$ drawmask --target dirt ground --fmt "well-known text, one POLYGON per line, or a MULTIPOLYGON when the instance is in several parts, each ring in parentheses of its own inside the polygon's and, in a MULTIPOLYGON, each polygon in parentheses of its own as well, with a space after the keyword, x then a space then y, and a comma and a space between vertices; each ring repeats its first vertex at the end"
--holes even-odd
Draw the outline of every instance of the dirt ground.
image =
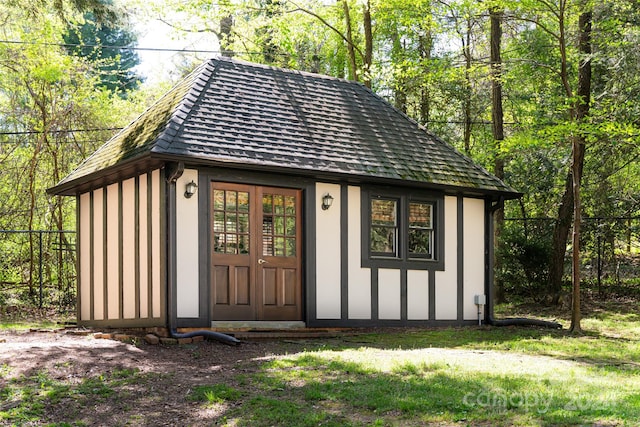
MULTIPOLYGON (((64 332, 0 332, 0 389, 28 378, 36 378, 46 372, 45 378, 54 380, 58 384, 68 384, 73 391, 88 378, 94 380, 95 389, 78 397, 77 393, 63 393, 44 409, 44 416, 37 422, 28 423, 22 425, 43 425, 51 423, 71 425, 112 426, 123 425, 176 426, 216 424, 224 415, 225 407, 207 405, 187 399, 194 386, 229 382, 235 375, 257 369, 260 360, 265 360, 298 348, 300 344, 284 341, 249 341, 237 346, 230 346, 214 341, 207 341, 183 345, 150 345, 141 340, 134 344, 105 339, 96 339, 91 336, 79 336, 64 332), (117 382, 117 378, 134 375, 135 379, 117 382), (100 389, 104 381, 108 381, 108 388, 100 389), (104 399, 102 395, 111 393, 110 398, 104 399)), ((21 401, 0 395, 0 412, 19 406, 21 401)))

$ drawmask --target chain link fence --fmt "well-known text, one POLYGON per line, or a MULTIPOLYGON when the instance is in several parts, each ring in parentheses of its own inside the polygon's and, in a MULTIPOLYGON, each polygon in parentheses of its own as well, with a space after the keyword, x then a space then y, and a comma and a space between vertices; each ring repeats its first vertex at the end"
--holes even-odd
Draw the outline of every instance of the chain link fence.
POLYGON ((74 231, 26 230, 0 230, 0 306, 4 312, 22 310, 23 308, 56 309, 61 312, 71 312, 75 309, 76 299, 76 235, 74 231))

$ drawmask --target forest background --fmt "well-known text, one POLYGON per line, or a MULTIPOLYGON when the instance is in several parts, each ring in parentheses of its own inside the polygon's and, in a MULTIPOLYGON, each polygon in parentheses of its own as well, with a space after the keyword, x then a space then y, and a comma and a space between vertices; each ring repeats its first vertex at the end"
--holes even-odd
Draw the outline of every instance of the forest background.
POLYGON ((216 54, 277 66, 360 81, 397 108, 523 193, 522 199, 507 202, 496 217, 497 300, 525 298, 546 304, 570 304, 571 283, 599 297, 640 297, 640 73, 640 5, 632 0, 383 0, 253 0, 239 1, 169 0, 155 3, 111 0, 6 0, 0 6, 0 302, 5 306, 40 305, 73 306, 75 299, 75 199, 46 195, 46 191, 204 59, 216 54), (211 33, 219 43, 201 52, 172 52, 172 73, 165 80, 146 85, 136 71, 142 49, 160 49, 164 46, 138 46, 134 23, 158 19, 178 37, 188 33, 211 33))

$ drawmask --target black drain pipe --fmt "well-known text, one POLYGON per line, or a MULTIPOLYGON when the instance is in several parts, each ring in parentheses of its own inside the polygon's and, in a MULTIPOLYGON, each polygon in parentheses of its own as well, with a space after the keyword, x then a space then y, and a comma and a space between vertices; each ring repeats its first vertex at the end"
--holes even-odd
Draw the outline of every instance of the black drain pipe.
POLYGON ((232 336, 214 331, 202 330, 185 333, 179 333, 176 326, 177 322, 174 306, 177 291, 176 256, 176 181, 183 174, 184 168, 184 163, 180 162, 176 163, 167 163, 165 171, 168 186, 166 194, 166 204, 165 204, 167 223, 167 242, 166 247, 167 255, 166 259, 167 265, 167 309, 168 328, 171 338, 192 338, 198 336, 202 336, 208 338, 213 339, 228 345, 237 345, 242 342, 232 336))
POLYGON ((497 203, 488 203, 488 211, 489 215, 485 215, 486 227, 487 232, 485 237, 487 246, 485 267, 486 271, 485 278, 485 291, 487 294, 487 303, 485 317, 485 322, 490 325, 495 326, 536 326, 554 329, 562 329, 562 325, 557 322, 526 318, 517 318, 495 319, 494 316, 493 297, 494 277, 494 261, 495 257, 494 240, 494 213, 499 209, 504 208, 504 197, 500 197, 497 203))

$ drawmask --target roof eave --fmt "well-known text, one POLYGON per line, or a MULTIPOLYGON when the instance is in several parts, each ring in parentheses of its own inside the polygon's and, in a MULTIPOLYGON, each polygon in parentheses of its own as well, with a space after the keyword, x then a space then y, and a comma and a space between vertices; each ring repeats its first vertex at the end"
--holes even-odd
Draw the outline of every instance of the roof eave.
MULTIPOLYGON (((315 170, 289 167, 281 165, 268 165, 256 163, 250 163, 252 171, 311 177, 317 180, 321 180, 337 182, 346 182, 360 185, 365 184, 371 184, 412 187, 418 187, 442 192, 446 194, 462 194, 475 197, 489 197, 494 200, 502 199, 509 200, 521 198, 524 194, 513 190, 484 189, 476 187, 452 185, 390 178, 352 173, 334 172, 323 170, 315 170)), ((247 163, 215 159, 209 159, 160 153, 154 153, 153 158, 163 162, 176 161, 184 162, 186 166, 201 167, 221 167, 227 169, 246 169, 247 163)))
POLYGON ((55 186, 49 188, 45 191, 51 195, 72 196, 80 194, 91 190, 109 185, 164 166, 164 161, 146 154, 122 162, 107 168, 99 170, 66 182, 62 182, 55 186))

